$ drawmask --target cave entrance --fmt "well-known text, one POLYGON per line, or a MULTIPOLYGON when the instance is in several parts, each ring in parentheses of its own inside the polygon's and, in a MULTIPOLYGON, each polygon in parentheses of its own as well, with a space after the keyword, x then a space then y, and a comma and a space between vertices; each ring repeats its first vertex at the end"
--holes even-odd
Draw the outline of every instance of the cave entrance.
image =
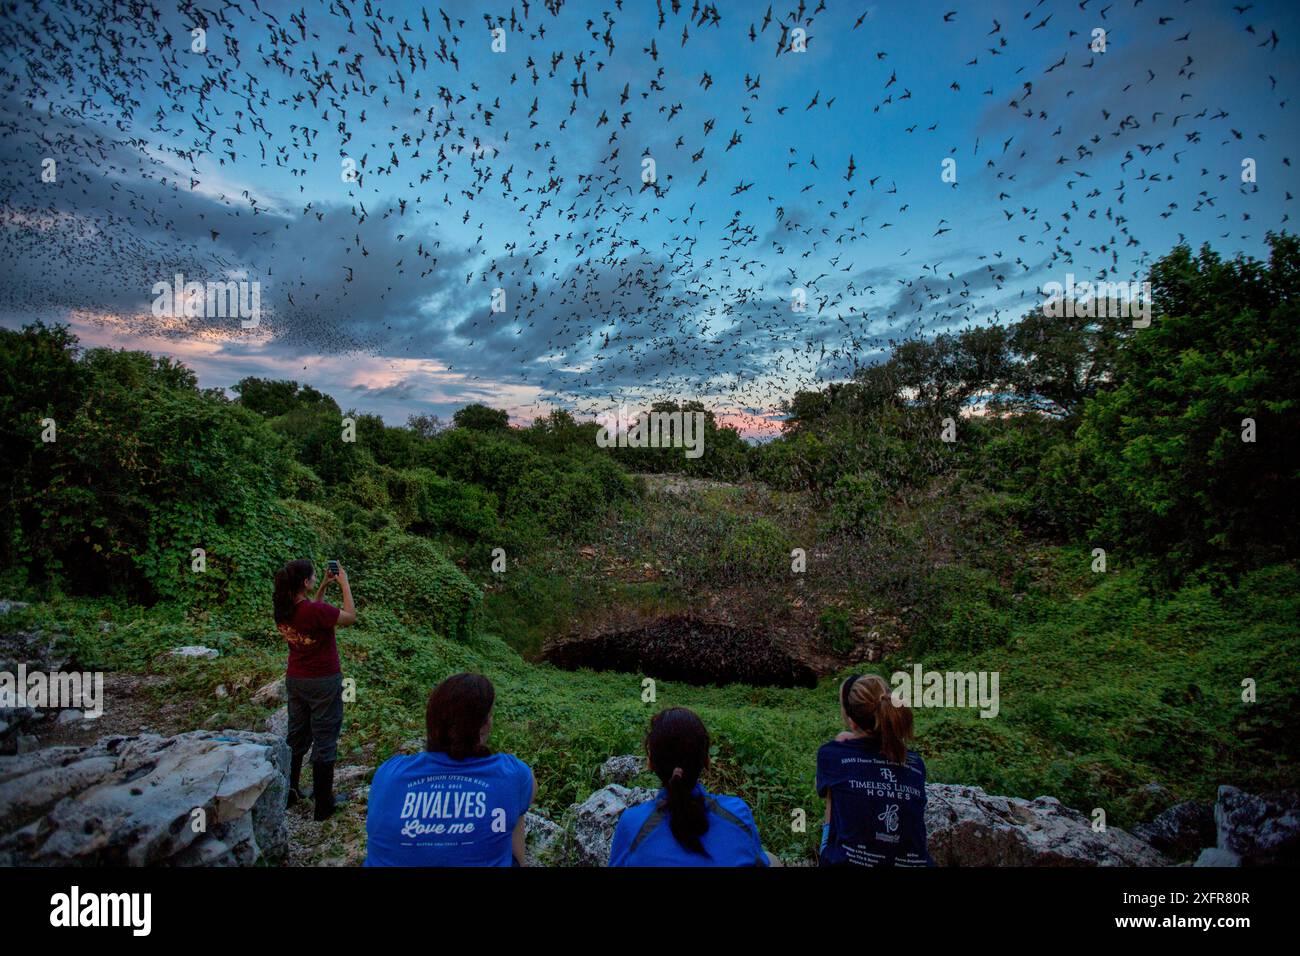
POLYGON ((697 685, 725 685, 734 683, 783 687, 815 687, 818 679, 813 669, 777 646, 775 642, 761 631, 712 622, 680 614, 661 618, 647 625, 561 641, 546 647, 541 658, 565 670, 587 668, 599 671, 620 671, 697 685))

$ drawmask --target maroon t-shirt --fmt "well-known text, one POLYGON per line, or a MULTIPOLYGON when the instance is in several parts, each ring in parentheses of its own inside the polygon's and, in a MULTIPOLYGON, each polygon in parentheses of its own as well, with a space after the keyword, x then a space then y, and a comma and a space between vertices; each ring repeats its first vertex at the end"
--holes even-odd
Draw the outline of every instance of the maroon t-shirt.
POLYGON ((289 652, 286 676, 290 678, 307 678, 331 676, 341 672, 335 632, 335 624, 341 610, 325 602, 303 600, 297 604, 289 621, 279 624, 278 628, 288 644, 289 652))

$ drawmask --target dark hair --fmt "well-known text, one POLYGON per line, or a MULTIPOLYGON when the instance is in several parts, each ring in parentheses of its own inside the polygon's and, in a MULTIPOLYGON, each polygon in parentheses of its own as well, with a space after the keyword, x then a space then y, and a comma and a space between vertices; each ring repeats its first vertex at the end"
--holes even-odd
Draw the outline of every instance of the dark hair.
POLYGON ((491 751, 479 741, 482 728, 493 708, 495 693, 492 683, 485 676, 469 673, 459 673, 446 678, 431 692, 426 709, 427 751, 444 753, 456 760, 490 755, 491 751))
POLYGON ((888 684, 880 675, 868 674, 851 676, 841 686, 840 696, 843 709, 856 726, 871 739, 878 742, 883 756, 892 763, 905 764, 907 759, 907 742, 913 735, 913 712, 904 704, 895 704, 888 684))
POLYGON ((274 619, 277 624, 285 623, 292 617, 295 605, 295 600, 304 583, 310 579, 314 573, 313 563, 307 559, 299 559, 288 562, 275 576, 274 581, 273 605, 274 619))
POLYGON ((659 777, 667 792, 666 808, 671 832, 678 843, 691 852, 707 855, 700 838, 709 829, 707 810, 702 796, 694 792, 698 779, 709 762, 710 737, 700 718, 691 710, 678 707, 661 711, 652 718, 645 744, 652 768, 659 777))

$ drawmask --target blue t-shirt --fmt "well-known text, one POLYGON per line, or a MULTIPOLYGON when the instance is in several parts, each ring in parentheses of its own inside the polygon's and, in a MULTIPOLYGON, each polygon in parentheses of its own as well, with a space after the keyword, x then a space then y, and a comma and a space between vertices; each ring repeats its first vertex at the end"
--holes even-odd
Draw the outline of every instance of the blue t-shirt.
POLYGON ((700 839, 707 856, 695 853, 680 845, 672 835, 666 811, 667 792, 661 788, 657 799, 626 809, 621 816, 613 838, 609 863, 610 867, 769 866, 751 811, 743 800, 734 796, 709 794, 697 783, 694 791, 705 799, 709 827, 700 839))
POLYGON ((818 750, 816 784, 818 795, 832 794, 830 832, 820 860, 821 865, 900 866, 933 866, 927 847, 925 823, 925 767, 920 755, 908 750, 905 766, 889 762, 880 754, 879 744, 864 737, 845 741, 830 741, 818 750))
POLYGON ((367 817, 367 866, 510 866, 512 862, 512 834, 532 799, 533 777, 529 767, 511 754, 499 754, 457 761, 442 753, 425 752, 392 757, 377 769, 370 788, 367 817))

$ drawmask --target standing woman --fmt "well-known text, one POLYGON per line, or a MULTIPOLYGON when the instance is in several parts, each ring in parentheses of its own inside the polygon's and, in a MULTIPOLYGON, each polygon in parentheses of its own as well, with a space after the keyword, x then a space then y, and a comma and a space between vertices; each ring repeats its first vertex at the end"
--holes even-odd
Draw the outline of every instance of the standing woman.
POLYGON ((312 561, 302 559, 289 562, 275 575, 274 610, 275 624, 289 646, 286 680, 289 725, 287 741, 292 753, 288 802, 305 797, 300 788, 301 765, 310 746, 312 753, 312 774, 315 805, 314 819, 320 822, 330 817, 339 803, 333 795, 334 764, 343 715, 342 680, 335 628, 353 625, 357 618, 346 572, 340 566, 318 585, 312 561), (338 581, 343 599, 342 610, 320 600, 325 589, 332 581, 338 581), (314 587, 314 597, 307 598, 314 587))
POLYGON ((869 674, 852 676, 840 685, 840 711, 847 730, 820 748, 817 757, 816 788, 827 804, 819 864, 825 866, 933 866, 928 853, 925 820, 926 796, 926 770, 920 755, 906 747, 914 728, 911 708, 893 701, 889 685, 880 676, 869 674))

